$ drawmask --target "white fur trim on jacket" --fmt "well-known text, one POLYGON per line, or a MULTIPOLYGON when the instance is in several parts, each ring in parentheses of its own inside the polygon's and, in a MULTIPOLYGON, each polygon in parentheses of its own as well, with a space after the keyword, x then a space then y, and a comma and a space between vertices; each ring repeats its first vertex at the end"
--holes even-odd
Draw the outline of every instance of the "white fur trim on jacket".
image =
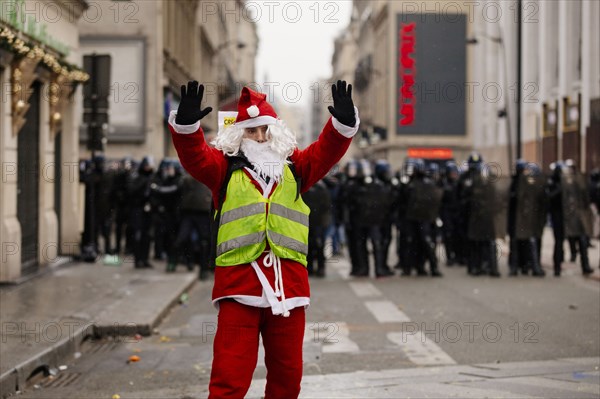
POLYGON ((194 133, 198 131, 200 127, 200 119, 195 124, 189 125, 179 125, 175 123, 177 112, 176 110, 172 110, 169 115, 168 122, 173 128, 177 133, 184 134, 189 134, 194 133))

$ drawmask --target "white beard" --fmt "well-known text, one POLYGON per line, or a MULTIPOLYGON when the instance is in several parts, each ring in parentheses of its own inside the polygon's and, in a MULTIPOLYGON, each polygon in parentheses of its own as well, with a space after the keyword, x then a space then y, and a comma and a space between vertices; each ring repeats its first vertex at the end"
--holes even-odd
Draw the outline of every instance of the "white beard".
POLYGON ((268 176, 278 182, 279 182, 283 174, 283 170, 284 166, 287 161, 285 154, 280 154, 271 148, 271 142, 259 143, 253 140, 244 138, 241 143, 240 148, 243 153, 253 166, 254 169, 263 179, 268 176))

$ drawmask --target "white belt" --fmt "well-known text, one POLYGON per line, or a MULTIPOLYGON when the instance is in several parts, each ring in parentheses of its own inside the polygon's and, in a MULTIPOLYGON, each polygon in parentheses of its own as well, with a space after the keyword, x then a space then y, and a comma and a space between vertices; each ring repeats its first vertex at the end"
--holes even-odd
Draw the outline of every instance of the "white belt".
POLYGON ((266 267, 273 267, 275 278, 275 289, 274 291, 265 275, 256 261, 252 261, 251 264, 255 271, 260 281, 268 301, 271 306, 274 315, 282 315, 285 317, 289 317, 290 313, 285 303, 285 297, 282 272, 281 269, 281 259, 270 250, 263 260, 263 265, 266 267), (277 300, 281 296, 281 301, 277 300))

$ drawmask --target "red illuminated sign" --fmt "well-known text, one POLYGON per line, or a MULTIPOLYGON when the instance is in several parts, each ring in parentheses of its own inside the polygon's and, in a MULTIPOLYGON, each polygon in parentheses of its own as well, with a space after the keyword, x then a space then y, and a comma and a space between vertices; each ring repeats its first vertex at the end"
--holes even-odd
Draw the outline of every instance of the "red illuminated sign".
POLYGON ((411 158, 436 159, 449 159, 453 158, 453 153, 452 149, 444 148, 408 148, 408 157, 411 158))
POLYGON ((416 68, 416 64, 414 56, 416 40, 416 22, 406 23, 401 25, 400 34, 400 42, 398 77, 402 83, 400 90, 399 113, 404 117, 398 122, 402 126, 408 126, 413 124, 415 115, 415 105, 416 101, 413 88, 415 82, 416 68))

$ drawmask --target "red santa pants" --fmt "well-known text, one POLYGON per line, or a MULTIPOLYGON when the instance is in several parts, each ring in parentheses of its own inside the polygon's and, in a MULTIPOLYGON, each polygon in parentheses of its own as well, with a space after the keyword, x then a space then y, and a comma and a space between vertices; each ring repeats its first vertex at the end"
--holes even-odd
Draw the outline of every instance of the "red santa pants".
POLYGON ((265 353, 265 363, 267 371, 265 399, 293 399, 299 396, 303 368, 302 359, 302 351, 305 323, 305 308, 292 309, 288 318, 273 315, 270 308, 261 308, 244 305, 232 300, 227 299, 219 301, 218 325, 214 343, 214 353, 209 390, 209 399, 242 399, 248 391, 257 362, 258 356, 259 334, 262 336, 265 353))

